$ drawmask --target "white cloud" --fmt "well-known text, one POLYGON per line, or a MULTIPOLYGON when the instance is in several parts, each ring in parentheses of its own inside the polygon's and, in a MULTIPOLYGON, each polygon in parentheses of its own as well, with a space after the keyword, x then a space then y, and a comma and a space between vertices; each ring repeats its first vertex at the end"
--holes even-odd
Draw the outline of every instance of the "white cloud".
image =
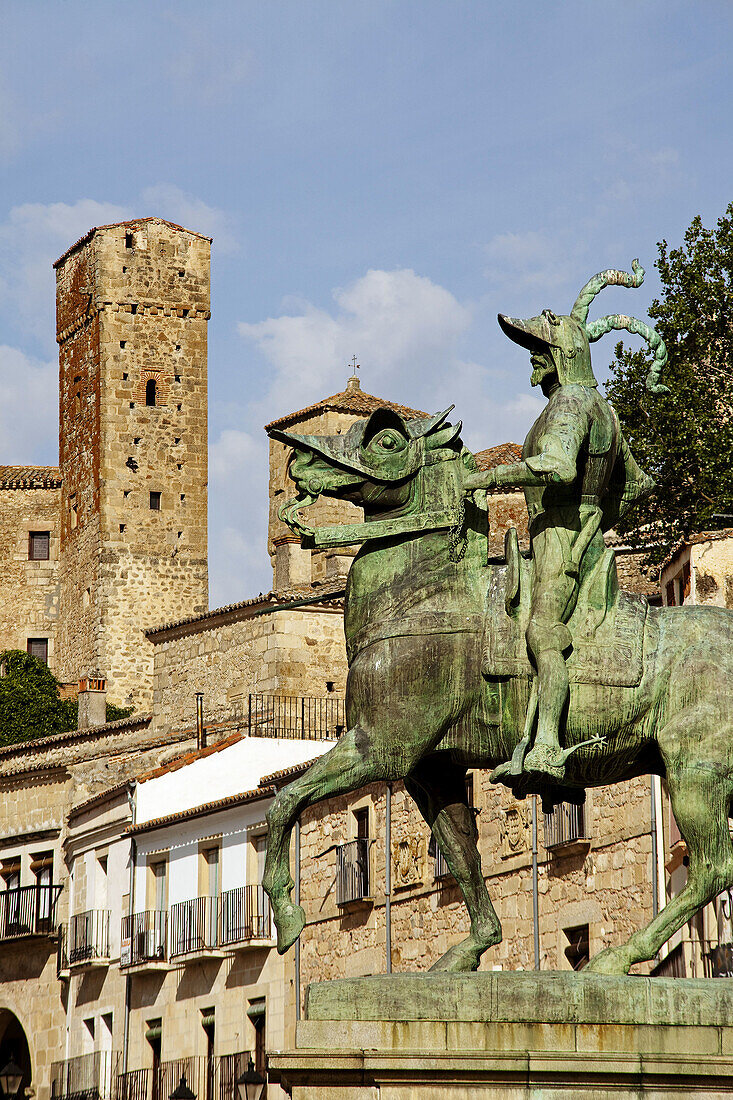
POLYGON ((272 384, 264 405, 266 414, 280 415, 284 409, 293 409, 344 388, 351 356, 356 353, 362 366, 363 388, 371 392, 384 392, 397 401, 426 388, 426 383, 455 358, 457 344, 470 325, 472 312, 444 288, 407 268, 393 271, 371 270, 347 287, 333 292, 336 309, 332 313, 305 302, 297 314, 270 318, 256 324, 239 323, 240 334, 257 346, 273 368, 272 384))
POLYGON ((58 367, 55 361, 45 362, 32 358, 16 348, 0 345, 0 463, 16 465, 41 463, 55 465, 57 461, 58 417, 58 367))
POLYGON ((0 226, 0 310, 12 310, 14 323, 19 330, 37 338, 49 353, 54 346, 55 285, 52 262, 91 227, 123 220, 132 216, 127 208, 109 203, 100 203, 90 199, 81 199, 74 203, 29 203, 12 208, 8 217, 0 226))
POLYGON ((551 300, 557 292, 562 296, 572 281, 585 251, 584 245, 580 241, 558 236, 554 237, 544 231, 529 230, 522 232, 508 232, 497 235, 487 245, 485 251, 490 264, 485 273, 488 279, 510 293, 529 292, 535 296, 541 293, 548 306, 552 308, 551 300))
POLYGON ((215 238, 215 247, 219 253, 230 253, 236 251, 237 245, 230 217, 223 211, 182 190, 176 185, 162 182, 144 189, 141 194, 141 203, 144 210, 138 210, 139 216, 154 216, 166 219, 196 232, 215 238))

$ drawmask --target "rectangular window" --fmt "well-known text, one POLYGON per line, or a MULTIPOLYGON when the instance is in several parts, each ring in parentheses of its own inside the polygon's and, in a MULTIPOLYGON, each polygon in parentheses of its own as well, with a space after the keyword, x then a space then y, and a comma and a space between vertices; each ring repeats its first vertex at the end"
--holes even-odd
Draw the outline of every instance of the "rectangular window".
POLYGON ((159 491, 150 491, 150 510, 161 511, 161 503, 162 493, 159 491))
POLYGON ((367 807, 354 811, 356 830, 356 835, 357 839, 365 839, 369 838, 369 811, 367 807))
POLYGON ((28 559, 36 561, 49 560, 50 546, 50 532, 46 531, 45 532, 31 531, 29 534, 28 559))
POLYGON ((27 641, 27 653, 48 664, 48 638, 29 638, 27 641))

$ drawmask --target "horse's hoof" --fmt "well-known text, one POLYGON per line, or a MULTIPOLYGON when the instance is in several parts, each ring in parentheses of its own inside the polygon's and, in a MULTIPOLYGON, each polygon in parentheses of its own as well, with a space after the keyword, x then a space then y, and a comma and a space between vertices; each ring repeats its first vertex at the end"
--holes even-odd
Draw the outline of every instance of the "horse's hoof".
POLYGON ((627 974, 631 964, 626 962, 618 953, 617 949, 611 948, 607 948, 592 959, 590 961, 584 969, 584 973, 590 973, 613 976, 622 976, 627 974))
POLYGON ((478 970, 481 954, 474 945, 459 943, 450 949, 430 967, 430 972, 451 972, 458 973, 478 970))
POLYGON ((297 941, 305 925, 306 919, 304 908, 291 902, 282 908, 275 921, 277 929, 277 952, 282 955, 297 941))

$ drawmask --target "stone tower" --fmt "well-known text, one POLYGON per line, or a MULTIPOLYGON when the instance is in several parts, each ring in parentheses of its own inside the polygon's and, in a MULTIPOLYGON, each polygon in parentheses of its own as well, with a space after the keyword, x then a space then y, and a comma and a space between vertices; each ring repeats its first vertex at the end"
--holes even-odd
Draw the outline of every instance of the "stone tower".
POLYGON ((69 683, 90 675, 106 676, 110 701, 146 709, 151 703, 152 651, 143 630, 208 609, 207 532, 207 323, 210 316, 210 239, 155 217, 92 229, 57 261, 57 336, 60 352, 60 464, 62 479, 59 579, 58 675, 69 683))

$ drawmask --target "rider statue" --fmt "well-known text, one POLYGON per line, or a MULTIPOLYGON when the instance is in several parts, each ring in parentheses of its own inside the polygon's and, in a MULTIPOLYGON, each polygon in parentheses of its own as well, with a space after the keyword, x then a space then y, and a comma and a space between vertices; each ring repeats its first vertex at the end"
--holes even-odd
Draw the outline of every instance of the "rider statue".
POLYGON ((667 357, 663 341, 652 328, 633 318, 615 315, 587 323, 588 309, 595 295, 606 285, 639 286, 645 273, 636 260, 632 272, 604 271, 593 277, 582 290, 568 317, 547 311, 527 321, 498 315, 499 324, 508 337, 529 351, 532 368, 531 385, 540 387, 548 402, 524 441, 521 461, 468 477, 467 488, 523 487, 528 511, 532 568, 532 596, 525 644, 535 672, 532 692, 538 720, 533 745, 523 758, 521 772, 526 783, 561 785, 565 775, 565 763, 572 749, 561 749, 560 734, 569 695, 569 677, 565 659, 573 642, 568 625, 583 589, 583 582, 606 549, 603 536, 638 499, 652 490, 653 480, 639 468, 621 431, 615 409, 599 394, 591 366, 590 343, 612 329, 626 329, 644 336, 656 355, 646 383, 651 392, 665 392, 658 379, 667 357))

